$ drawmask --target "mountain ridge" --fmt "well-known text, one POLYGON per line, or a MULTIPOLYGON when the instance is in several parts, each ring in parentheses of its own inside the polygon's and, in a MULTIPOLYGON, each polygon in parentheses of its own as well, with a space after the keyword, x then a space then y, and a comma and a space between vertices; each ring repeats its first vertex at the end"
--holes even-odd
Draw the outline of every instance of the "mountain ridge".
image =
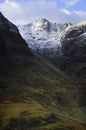
POLYGON ((47 56, 51 55, 51 52, 54 53, 57 51, 59 51, 59 48, 61 44, 61 40, 60 42, 62 35, 64 34, 64 30, 68 27, 66 26, 70 26, 72 24, 70 23, 58 24, 49 22, 49 21, 43 18, 39 18, 39 19, 35 21, 32 23, 22 26, 18 26, 19 30, 21 34, 28 44, 31 49, 39 53, 45 55, 49 55, 47 56))
MULTIPOLYGON (((61 45, 61 43, 67 33, 71 32, 72 31, 77 30, 77 35, 80 36, 80 35, 85 37, 85 29, 86 21, 84 21, 80 23, 76 24, 68 23, 52 23, 47 20, 43 18, 39 18, 39 19, 30 24, 29 24, 22 26, 23 25, 19 26, 18 27, 21 34, 28 44, 29 46, 32 50, 37 52, 42 55, 49 57, 56 54, 56 53, 60 51, 61 45)), ((71 36, 70 39, 67 40, 70 40, 73 38, 71 36)))

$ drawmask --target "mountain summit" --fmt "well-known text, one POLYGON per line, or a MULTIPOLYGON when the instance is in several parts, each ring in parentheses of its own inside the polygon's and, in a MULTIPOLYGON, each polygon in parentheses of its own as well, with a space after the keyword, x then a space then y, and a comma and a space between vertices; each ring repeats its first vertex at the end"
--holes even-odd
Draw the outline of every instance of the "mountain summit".
POLYGON ((41 53, 39 54, 50 55, 52 51, 52 53, 53 53, 57 51, 58 49, 59 51, 59 48, 61 44, 60 45, 61 41, 61 38, 64 33, 66 28, 71 25, 70 23, 66 24, 68 23, 62 24, 61 22, 60 24, 52 23, 47 20, 43 18, 39 18, 39 19, 30 24, 29 24, 22 26, 22 25, 17 27, 19 28, 21 34, 28 44, 31 49, 36 51, 37 52, 41 53))
POLYGON ((44 31, 49 32, 50 28, 50 22, 47 20, 43 18, 39 18, 39 19, 33 22, 32 24, 34 31, 38 31, 36 32, 41 31, 39 32, 44 31))
POLYGON ((78 39, 80 37, 85 38, 86 34, 86 21, 82 22, 78 24, 64 23, 52 23, 47 20, 43 18, 39 18, 39 19, 30 24, 18 26, 19 29, 21 34, 28 44, 31 49, 41 54, 49 57, 53 54, 58 53, 56 52, 60 51, 61 43, 66 35, 66 37, 67 37, 68 34, 68 37, 70 32, 70 36, 71 37, 66 38, 67 41, 67 42, 71 40, 76 38, 78 39))

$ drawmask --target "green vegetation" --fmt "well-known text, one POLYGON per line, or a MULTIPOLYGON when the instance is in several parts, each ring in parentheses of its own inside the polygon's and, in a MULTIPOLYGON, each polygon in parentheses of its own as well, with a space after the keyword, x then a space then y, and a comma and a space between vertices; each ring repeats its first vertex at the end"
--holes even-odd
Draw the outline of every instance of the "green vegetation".
POLYGON ((85 130, 85 126, 83 124, 79 123, 78 122, 71 119, 68 119, 64 117, 57 115, 54 114, 50 111, 41 105, 37 102, 31 99, 30 100, 29 98, 28 103, 10 103, 2 104, 0 107, 0 116, 2 113, 2 119, 0 119, 1 121, 1 129, 4 130, 29 130, 27 129, 32 130, 52 130, 50 129, 55 130, 85 130))

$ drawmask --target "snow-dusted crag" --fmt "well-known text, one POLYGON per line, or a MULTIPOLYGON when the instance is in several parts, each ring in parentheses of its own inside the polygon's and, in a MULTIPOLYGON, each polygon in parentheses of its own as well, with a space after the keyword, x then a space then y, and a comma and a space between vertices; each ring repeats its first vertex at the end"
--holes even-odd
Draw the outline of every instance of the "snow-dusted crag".
POLYGON ((86 21, 80 23, 67 28, 66 27, 65 34, 62 38, 62 43, 61 44, 62 46, 61 47, 63 51, 63 52, 65 55, 71 57, 69 56, 81 55, 85 53, 86 53, 86 21))
POLYGON ((68 44, 70 47, 70 44, 73 45, 75 39, 77 42, 77 46, 79 46, 78 40, 81 40, 86 38, 86 21, 82 22, 78 24, 64 23, 52 23, 47 20, 43 18, 39 18, 39 19, 35 21, 32 23, 25 25, 19 25, 18 27, 22 36, 26 41, 31 49, 39 53, 49 57, 49 56, 53 56, 52 55, 57 53, 58 52, 68 44))
POLYGON ((53 54, 53 53, 58 51, 60 47, 61 43, 61 38, 64 33, 65 33, 65 29, 72 24, 68 23, 70 24, 64 23, 66 24, 59 23, 61 24, 52 23, 47 20, 43 18, 41 18, 37 20, 30 24, 29 24, 22 26, 22 25, 17 27, 19 28, 21 34, 28 44, 31 49, 38 52, 42 54, 48 55, 53 54))

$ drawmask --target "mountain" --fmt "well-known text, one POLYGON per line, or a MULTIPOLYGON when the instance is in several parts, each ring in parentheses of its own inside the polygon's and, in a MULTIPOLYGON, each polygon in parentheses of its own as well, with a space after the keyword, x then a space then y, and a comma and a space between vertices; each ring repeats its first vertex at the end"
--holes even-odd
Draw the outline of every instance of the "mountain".
POLYGON ((26 41, 31 49, 43 55, 48 56, 48 57, 54 53, 56 53, 57 50, 58 52, 61 44, 61 38, 64 33, 65 33, 65 29, 72 24, 70 23, 61 24, 63 23, 56 24, 58 23, 52 23, 47 20, 43 18, 40 18, 32 23, 26 25, 22 25, 18 26, 19 29, 22 36, 26 41))
POLYGON ((58 68, 53 65, 52 62, 37 54, 31 51, 24 39, 21 36, 16 26, 10 22, 0 13, 0 129, 3 130, 51 130, 49 129, 56 130, 56 129, 60 130, 64 129, 65 130, 75 129, 76 130, 85 130, 86 127, 85 122, 85 111, 80 105, 78 102, 77 97, 80 97, 80 92, 78 87, 73 83, 72 84, 71 78, 58 68))
MULTIPOLYGON (((47 20, 43 18, 39 18, 39 19, 35 21, 32 23, 26 25, 22 25, 18 26, 20 32, 23 38, 25 39, 29 46, 32 50, 37 52, 43 55, 48 57, 52 57, 52 55, 54 55, 58 52, 60 51, 62 41, 66 34, 66 39, 68 44, 68 41, 73 40, 73 38, 77 38, 78 39, 80 37, 85 38, 86 34, 86 29, 85 27, 86 23, 85 21, 78 24, 66 23, 52 23, 47 20), (68 36, 70 32, 70 36, 68 40, 67 36, 67 34, 68 36)), ((70 53, 70 50, 69 51, 70 53)))
POLYGON ((64 38, 63 36, 62 44, 62 48, 63 52, 65 55, 71 57, 69 56, 81 55, 86 52, 86 21, 84 22, 80 22, 82 23, 77 24, 74 26, 68 27, 66 31, 64 38), (67 50, 68 48, 68 52, 67 50))
POLYGON ((80 103, 80 107, 81 107, 85 108, 86 106, 86 21, 80 23, 75 26, 74 26, 67 30, 66 34, 63 39, 62 43, 62 47, 61 47, 63 55, 62 58, 62 69, 66 71, 72 78, 73 81, 77 83, 80 88, 80 97, 81 97, 80 99, 82 103, 80 103))
POLYGON ((85 108, 86 110, 86 21, 82 22, 73 26, 67 28, 65 34, 62 38, 61 48, 59 49, 61 49, 61 53, 59 54, 54 56, 53 59, 51 59, 58 67, 59 65, 59 68, 67 74, 76 85, 79 89, 78 90, 79 95, 77 95, 77 100, 79 104, 79 108, 82 108, 85 112, 86 114, 85 108))

